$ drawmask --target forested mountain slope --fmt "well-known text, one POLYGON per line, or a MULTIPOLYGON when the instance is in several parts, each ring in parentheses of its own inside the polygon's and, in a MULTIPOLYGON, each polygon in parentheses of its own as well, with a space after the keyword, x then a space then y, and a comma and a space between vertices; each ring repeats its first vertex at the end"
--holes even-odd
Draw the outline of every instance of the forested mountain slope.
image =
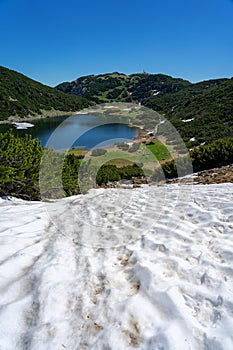
POLYGON ((187 81, 182 79, 176 78, 161 74, 153 74, 143 73, 127 75, 116 72, 115 73, 99 75, 92 75, 79 78, 72 82, 66 82, 59 84, 56 88, 61 91, 71 94, 83 96, 97 103, 119 101, 127 102, 142 101, 157 94, 159 91, 165 93, 174 93, 191 84, 187 81))
POLYGON ((205 142, 209 142, 221 137, 232 136, 233 134, 233 78, 229 79, 222 79, 209 81, 195 84, 183 89, 176 93, 162 94, 149 99, 146 102, 146 106, 166 115, 166 116, 179 131, 182 136, 187 142, 190 138, 193 145, 205 142))
POLYGON ((0 120, 4 120, 11 116, 15 116, 22 117, 30 115, 32 116, 40 114, 45 110, 50 111, 56 110, 63 111, 75 111, 89 106, 91 103, 82 97, 72 96, 65 94, 53 88, 46 86, 27 77, 17 72, 0 66, 0 120))

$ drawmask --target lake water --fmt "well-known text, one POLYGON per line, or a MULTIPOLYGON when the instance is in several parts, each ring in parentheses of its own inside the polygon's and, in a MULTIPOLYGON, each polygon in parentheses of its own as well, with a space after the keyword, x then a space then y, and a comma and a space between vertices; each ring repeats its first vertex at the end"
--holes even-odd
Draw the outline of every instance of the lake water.
POLYGON ((0 132, 8 131, 11 128, 15 134, 20 136, 27 134, 31 134, 33 138, 38 138, 43 146, 53 147, 56 150, 62 150, 74 148, 80 148, 88 150, 94 148, 104 148, 112 146, 117 142, 128 141, 134 139, 138 133, 136 129, 126 124, 119 118, 113 120, 101 115, 73 115, 75 116, 63 117, 54 117, 32 121, 33 127, 23 130, 17 130, 12 124, 4 124, 0 125, 0 132))

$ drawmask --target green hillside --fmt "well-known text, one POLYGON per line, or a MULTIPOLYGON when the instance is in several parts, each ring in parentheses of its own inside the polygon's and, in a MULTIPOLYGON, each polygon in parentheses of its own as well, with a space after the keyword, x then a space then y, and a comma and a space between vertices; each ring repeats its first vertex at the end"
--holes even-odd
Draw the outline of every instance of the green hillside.
POLYGON ((89 106, 91 103, 82 97, 72 96, 63 93, 53 88, 46 86, 12 70, 0 66, 0 120, 5 120, 12 116, 24 117, 29 115, 34 116, 42 113, 43 110, 50 111, 56 110, 63 111, 75 111, 89 106))
POLYGON ((194 146, 203 142, 210 142, 216 139, 233 135, 233 78, 229 79, 225 79, 213 80, 192 85, 174 94, 162 94, 149 99, 145 103, 148 107, 160 112, 165 113, 166 116, 179 131, 182 137, 190 146, 194 146), (190 142, 188 140, 195 138, 196 139, 190 142))
POLYGON ((98 103, 118 101, 125 102, 143 102, 144 100, 153 96, 159 91, 165 93, 173 93, 178 91, 181 89, 190 85, 188 81, 160 74, 150 74, 144 73, 127 75, 116 72, 115 73, 99 75, 96 76, 92 75, 79 78, 72 82, 66 82, 59 84, 56 88, 61 91, 67 93, 85 97, 90 100, 98 103))
POLYGON ((169 112, 175 108, 176 108, 182 104, 187 106, 191 100, 199 96, 204 92, 210 91, 210 89, 221 86, 225 82, 229 79, 216 79, 214 80, 210 80, 197 83, 188 85, 181 89, 177 92, 171 93, 164 93, 161 91, 158 95, 151 97, 145 101, 146 105, 150 107, 159 111, 165 112, 169 112))

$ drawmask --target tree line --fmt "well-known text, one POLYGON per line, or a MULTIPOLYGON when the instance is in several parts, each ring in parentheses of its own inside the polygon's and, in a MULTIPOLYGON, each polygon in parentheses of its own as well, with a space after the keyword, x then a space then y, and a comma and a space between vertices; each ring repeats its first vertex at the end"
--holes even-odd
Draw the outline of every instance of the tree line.
MULTIPOLYGON (((78 194, 84 190, 80 188, 80 175, 82 179, 88 179, 93 186, 101 186, 110 182, 119 181, 123 179, 130 179, 133 177, 144 177, 143 167, 142 169, 143 164, 139 166, 135 164, 124 166, 119 168, 114 165, 105 164, 95 173, 94 169, 90 168, 90 164, 72 154, 65 155, 60 153, 56 153, 53 149, 45 149, 40 145, 39 141, 26 134, 24 137, 18 137, 13 135, 12 130, 0 135, 0 196, 9 196, 9 195, 28 200, 39 200, 47 196, 50 198, 58 198, 78 194), (41 178, 44 180, 40 183, 41 178)), ((190 151, 190 155, 194 172, 205 170, 233 163, 233 138, 223 138, 202 146, 197 147, 190 151)), ((178 159, 161 163, 161 167, 154 172, 151 176, 152 180, 157 181, 174 178, 186 175, 190 172, 189 161, 187 157, 180 157, 178 159)))
MULTIPOLYGON (((81 191, 79 184, 79 180, 80 176, 87 179, 92 175, 92 170, 86 162, 72 154, 65 155, 61 153, 57 153, 53 149, 43 148, 37 139, 33 139, 28 133, 23 137, 14 136, 11 130, 0 135, 0 196, 13 196, 24 199, 31 200, 39 200, 42 198, 57 198, 79 194, 81 191)), ((103 165, 92 180, 91 183, 101 186, 110 181, 118 181, 122 179, 129 179, 133 176, 143 176, 143 170, 135 165, 130 165, 118 168, 114 165, 103 165)))

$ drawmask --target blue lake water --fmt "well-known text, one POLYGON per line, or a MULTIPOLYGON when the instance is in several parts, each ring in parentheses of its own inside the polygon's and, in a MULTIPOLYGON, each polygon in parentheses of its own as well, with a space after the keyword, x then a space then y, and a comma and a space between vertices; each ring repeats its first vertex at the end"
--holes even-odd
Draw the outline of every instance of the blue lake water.
POLYGON ((17 130, 12 124, 4 124, 0 125, 0 132, 3 132, 11 128, 15 134, 20 136, 27 134, 31 134, 33 138, 38 138, 43 146, 53 147, 56 150, 62 150, 74 148, 80 148, 88 150, 95 148, 104 148, 112 146, 118 142, 133 140, 138 134, 137 129, 129 126, 119 118, 110 119, 101 115, 91 115, 77 115, 66 117, 54 117, 31 121, 34 127, 23 130, 17 130))

